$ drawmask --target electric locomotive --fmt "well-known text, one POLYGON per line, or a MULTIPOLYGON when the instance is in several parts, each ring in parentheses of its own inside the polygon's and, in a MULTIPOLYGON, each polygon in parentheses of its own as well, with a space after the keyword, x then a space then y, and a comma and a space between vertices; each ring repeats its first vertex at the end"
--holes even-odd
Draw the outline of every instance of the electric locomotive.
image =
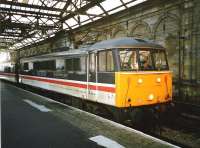
POLYGON ((87 48, 75 49, 67 51, 48 54, 44 55, 21 59, 20 63, 22 68, 19 76, 20 80, 19 82, 24 84, 29 85, 43 89, 60 93, 71 96, 67 98, 64 98, 64 102, 95 113, 108 112, 119 122, 122 122, 127 119, 131 119, 133 123, 137 116, 138 109, 156 109, 160 111, 169 106, 172 100, 172 73, 169 69, 167 58, 166 49, 163 47, 150 41, 140 39, 136 39, 128 37, 123 37, 125 38, 112 39, 96 43, 87 48))

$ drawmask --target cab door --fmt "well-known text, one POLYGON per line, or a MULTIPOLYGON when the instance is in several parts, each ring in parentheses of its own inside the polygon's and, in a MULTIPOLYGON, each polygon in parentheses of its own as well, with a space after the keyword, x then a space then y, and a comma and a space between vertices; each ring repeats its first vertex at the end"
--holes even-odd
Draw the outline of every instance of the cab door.
POLYGON ((89 53, 88 64, 89 65, 88 67, 88 71, 87 74, 88 72, 87 80, 88 78, 87 86, 88 92, 87 90, 88 95, 88 99, 92 101, 96 101, 97 99, 97 58, 96 53, 92 52, 93 53, 89 53))

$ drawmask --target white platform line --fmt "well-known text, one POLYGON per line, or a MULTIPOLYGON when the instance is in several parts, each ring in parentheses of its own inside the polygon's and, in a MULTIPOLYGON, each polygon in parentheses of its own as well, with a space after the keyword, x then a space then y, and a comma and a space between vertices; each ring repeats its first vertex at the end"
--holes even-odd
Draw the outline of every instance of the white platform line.
POLYGON ((43 105, 39 105, 29 100, 22 100, 25 102, 34 107, 42 112, 47 112, 51 111, 51 110, 47 108, 43 105))
POLYGON ((89 138, 90 140, 95 142, 99 145, 107 148, 126 148, 115 141, 104 136, 100 135, 97 136, 89 138))

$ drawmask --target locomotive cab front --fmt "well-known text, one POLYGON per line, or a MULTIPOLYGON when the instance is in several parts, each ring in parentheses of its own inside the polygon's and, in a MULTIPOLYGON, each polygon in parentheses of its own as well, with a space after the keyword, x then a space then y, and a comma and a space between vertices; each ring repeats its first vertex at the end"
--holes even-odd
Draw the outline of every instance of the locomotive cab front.
POLYGON ((171 102, 172 98, 172 74, 169 70, 166 53, 165 49, 139 48, 122 48, 118 50, 118 72, 115 73, 116 95, 116 106, 121 108, 134 107, 139 107, 143 106, 152 105, 152 106, 165 104, 171 102))

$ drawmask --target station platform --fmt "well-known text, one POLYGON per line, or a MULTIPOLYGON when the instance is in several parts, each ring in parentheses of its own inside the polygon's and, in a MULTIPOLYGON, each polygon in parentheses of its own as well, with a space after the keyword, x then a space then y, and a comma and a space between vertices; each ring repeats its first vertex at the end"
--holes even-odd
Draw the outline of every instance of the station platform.
POLYGON ((24 148, 92 148, 104 147, 111 148, 119 148, 154 147, 152 148, 176 147, 176 146, 143 133, 103 118, 60 103, 16 87, 10 84, 0 81, 2 116, 2 148, 16 148, 14 147, 24 148))

